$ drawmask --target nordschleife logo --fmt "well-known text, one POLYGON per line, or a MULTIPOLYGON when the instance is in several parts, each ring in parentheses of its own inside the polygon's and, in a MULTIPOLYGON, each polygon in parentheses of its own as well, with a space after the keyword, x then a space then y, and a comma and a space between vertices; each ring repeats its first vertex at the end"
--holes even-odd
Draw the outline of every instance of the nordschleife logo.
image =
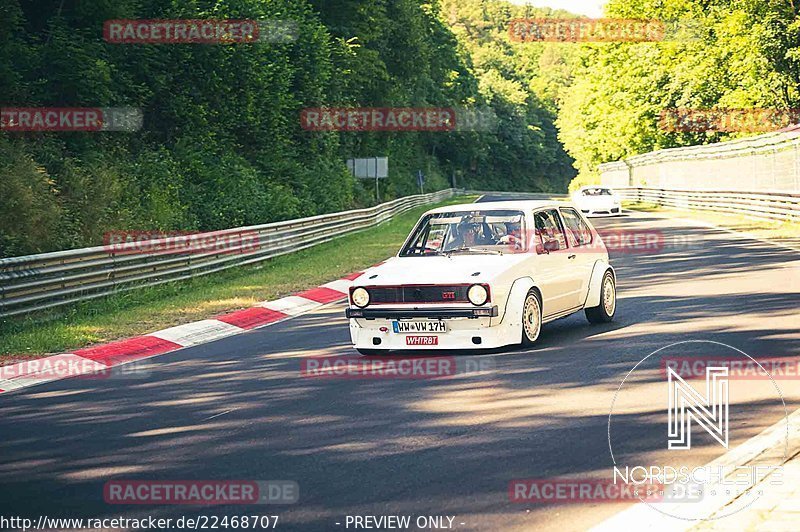
POLYGON ((688 384, 671 368, 667 368, 668 386, 668 446, 669 450, 691 449, 693 420, 724 447, 728 449, 729 433, 729 402, 728 367, 706 367, 706 393, 705 397, 688 384))

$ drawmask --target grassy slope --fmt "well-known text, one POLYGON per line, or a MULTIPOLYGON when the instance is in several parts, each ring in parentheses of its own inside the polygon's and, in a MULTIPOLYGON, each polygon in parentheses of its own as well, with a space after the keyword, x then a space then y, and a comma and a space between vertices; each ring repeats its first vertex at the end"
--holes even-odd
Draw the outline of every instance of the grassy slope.
MULTIPOLYGON (((78 305, 68 310, 32 318, 8 320, 0 326, 0 355, 7 359, 61 352, 88 345, 146 333, 171 326, 198 320, 229 311, 252 306, 259 302, 274 299, 333 280, 368 267, 395 254, 419 216, 434 206, 424 206, 409 211, 377 227, 357 233, 299 252, 270 260, 256 266, 244 267, 195 279, 137 290, 78 305)), ((472 202, 476 197, 464 196, 443 202, 437 205, 472 202)))

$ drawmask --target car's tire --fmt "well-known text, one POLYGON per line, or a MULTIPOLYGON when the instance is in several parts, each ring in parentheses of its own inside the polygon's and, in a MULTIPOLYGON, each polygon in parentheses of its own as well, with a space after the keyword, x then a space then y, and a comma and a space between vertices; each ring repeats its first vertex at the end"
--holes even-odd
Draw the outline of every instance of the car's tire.
POLYGON ((531 346, 537 341, 541 331, 542 321, 542 306, 540 297, 535 290, 530 290, 527 295, 523 304, 521 332, 521 345, 526 346, 531 346))
POLYGON ((364 356, 376 356, 388 353, 388 350, 382 349, 368 349, 356 348, 356 351, 360 354, 364 356))
POLYGON ((614 277, 611 271, 607 270, 603 277, 600 290, 600 304, 595 307, 585 309, 585 313, 587 320, 591 323, 607 323, 613 320, 616 309, 616 286, 614 277))

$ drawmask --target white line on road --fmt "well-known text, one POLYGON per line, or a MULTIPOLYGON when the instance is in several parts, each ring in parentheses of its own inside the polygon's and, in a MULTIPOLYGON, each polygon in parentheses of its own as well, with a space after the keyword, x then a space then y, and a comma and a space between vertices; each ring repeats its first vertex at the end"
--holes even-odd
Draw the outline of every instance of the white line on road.
POLYGON ((231 409, 224 412, 213 415, 209 417, 203 419, 203 421, 204 421, 216 418, 236 410, 237 409, 231 409))

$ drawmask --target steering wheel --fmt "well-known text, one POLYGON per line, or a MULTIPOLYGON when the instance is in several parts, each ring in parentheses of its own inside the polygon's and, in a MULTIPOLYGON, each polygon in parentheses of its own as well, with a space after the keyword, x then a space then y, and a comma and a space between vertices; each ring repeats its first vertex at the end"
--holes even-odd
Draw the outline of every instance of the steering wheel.
POLYGON ((422 254, 431 253, 438 253, 439 249, 434 248, 426 246, 422 246, 422 247, 413 248, 421 253, 422 251, 422 254))
POLYGON ((513 245, 514 249, 522 249, 522 243, 520 239, 513 235, 509 234, 500 238, 498 241, 499 244, 513 245))

